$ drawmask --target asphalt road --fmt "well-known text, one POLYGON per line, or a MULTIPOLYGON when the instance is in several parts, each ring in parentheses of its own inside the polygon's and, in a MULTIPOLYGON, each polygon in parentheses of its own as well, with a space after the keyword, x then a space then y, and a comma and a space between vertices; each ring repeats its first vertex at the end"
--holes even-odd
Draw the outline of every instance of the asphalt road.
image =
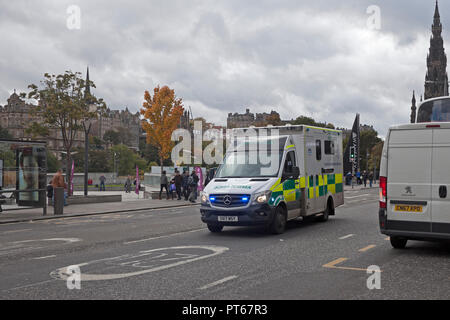
POLYGON ((326 223, 298 221, 289 224, 286 233, 280 236, 268 235, 260 228, 226 227, 221 234, 211 234, 200 221, 199 207, 169 209, 21 223, 0 226, 0 299, 270 299, 450 299, 450 246, 446 244, 410 241, 406 250, 393 250, 386 237, 379 233, 377 217, 378 211, 378 189, 345 192, 346 204, 336 210, 336 215, 326 223), (81 272, 81 289, 67 289, 68 266, 79 265, 81 272), (369 290, 367 268, 374 265, 380 268, 380 289, 369 290))

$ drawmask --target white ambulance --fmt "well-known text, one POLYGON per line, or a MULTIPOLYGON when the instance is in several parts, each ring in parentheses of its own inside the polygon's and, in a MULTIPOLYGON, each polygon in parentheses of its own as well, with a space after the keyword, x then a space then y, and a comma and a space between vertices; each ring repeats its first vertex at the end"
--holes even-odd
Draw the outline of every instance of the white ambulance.
POLYGON ((424 101, 418 108, 417 123, 393 126, 389 129, 385 142, 382 155, 380 173, 380 200, 379 219, 381 232, 390 236, 391 245, 395 248, 404 248, 408 240, 425 240, 450 239, 450 180, 450 97, 442 97, 424 101))
POLYGON ((342 131, 308 126, 288 126, 236 129, 232 132, 257 132, 257 137, 237 138, 236 148, 229 149, 213 180, 208 184, 201 196, 201 218, 211 232, 221 232, 224 226, 238 226, 265 225, 271 233, 279 234, 284 232, 287 221, 300 218, 317 216, 318 220, 327 221, 329 216, 335 214, 335 208, 344 203, 342 131), (276 163, 267 164, 260 156, 264 145, 268 146, 267 153, 271 156, 276 154, 276 163), (276 131, 277 135, 262 135, 268 128, 272 133, 276 131))

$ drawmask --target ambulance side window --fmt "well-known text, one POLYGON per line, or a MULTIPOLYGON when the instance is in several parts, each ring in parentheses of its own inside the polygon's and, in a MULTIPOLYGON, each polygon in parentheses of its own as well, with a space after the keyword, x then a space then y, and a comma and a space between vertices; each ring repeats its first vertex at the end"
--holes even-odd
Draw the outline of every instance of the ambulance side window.
POLYGON ((324 141, 324 150, 326 155, 334 155, 335 153, 335 146, 333 141, 325 140, 327 141, 324 141))
POLYGON ((292 173, 293 171, 292 167, 293 168, 296 165, 295 160, 295 152, 293 151, 289 151, 291 152, 287 153, 285 162, 284 167, 284 172, 288 173, 292 173))
POLYGON ((322 156, 321 144, 321 140, 316 140, 316 158, 319 162, 321 160, 322 156))

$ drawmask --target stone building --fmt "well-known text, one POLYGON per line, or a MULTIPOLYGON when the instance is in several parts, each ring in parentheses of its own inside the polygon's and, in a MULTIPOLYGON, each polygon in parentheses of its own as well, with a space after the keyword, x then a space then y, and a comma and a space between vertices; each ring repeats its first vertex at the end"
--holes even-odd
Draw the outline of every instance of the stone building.
MULTIPOLYGON (((280 119, 280 114, 273 110, 269 113, 256 113, 256 115, 250 112, 250 109, 246 109, 246 113, 241 114, 235 113, 229 113, 227 119, 227 128, 243 128, 251 126, 257 126, 262 124, 268 121, 275 118, 280 119)), ((279 121, 286 124, 286 121, 279 121)))
MULTIPOLYGON (((47 138, 37 137, 34 138, 25 131, 31 123, 40 121, 39 116, 32 115, 31 111, 35 106, 27 103, 18 96, 15 91, 9 98, 5 106, 0 106, 0 126, 8 131, 13 137, 13 139, 28 140, 34 139, 35 140, 44 140, 48 142, 47 146, 49 150, 53 151, 57 156, 60 152, 65 150, 64 147, 61 130, 51 129, 47 138)), ((78 132, 75 137, 74 142, 74 147, 80 147, 84 146, 84 132, 78 132)))
MULTIPOLYGON (((130 136, 128 146, 137 150, 139 149, 139 137, 142 132, 140 116, 139 112, 131 113, 127 108, 124 110, 112 110, 108 108, 105 115, 96 120, 92 121, 91 135, 102 139, 107 130, 113 130, 130 136)), ((18 96, 15 91, 7 100, 7 104, 4 107, 0 106, 0 126, 8 131, 12 135, 14 139, 32 139, 31 135, 27 134, 26 130, 32 122, 40 122, 39 116, 32 116, 31 111, 35 106, 27 103, 18 96)), ((48 149, 52 151, 57 157, 61 157, 61 151, 64 151, 64 147, 61 130, 57 129, 51 129, 49 137, 41 138, 40 139, 48 141, 48 149)), ((74 141, 74 148, 79 147, 84 148, 85 139, 83 129, 76 134, 74 141)), ((89 83, 89 69, 87 69, 86 81, 89 83)), ((86 92, 90 94, 90 86, 86 86, 86 92)), ((38 137, 33 139, 39 139, 38 137)))
MULTIPOLYGON (((447 65, 447 58, 445 52, 442 34, 442 25, 440 20, 440 16, 438 4, 438 0, 436 3, 432 27, 432 35, 430 39, 430 45, 429 52, 427 56, 427 70, 425 78, 424 95, 425 99, 449 95, 449 88, 448 77, 446 69, 447 65)), ((411 123, 415 123, 416 113, 416 103, 415 92, 413 92, 411 111, 411 123)), ((421 97, 420 101, 422 101, 421 97)))

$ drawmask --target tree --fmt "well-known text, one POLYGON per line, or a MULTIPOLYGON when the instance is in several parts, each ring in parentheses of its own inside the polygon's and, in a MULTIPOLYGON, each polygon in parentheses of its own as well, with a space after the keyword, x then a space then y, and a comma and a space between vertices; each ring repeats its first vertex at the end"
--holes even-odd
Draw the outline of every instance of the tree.
POLYGON ((135 175, 136 165, 142 170, 147 168, 147 162, 143 159, 135 151, 122 144, 118 144, 120 145, 113 146, 110 151, 111 155, 110 158, 114 160, 114 153, 116 154, 117 168, 119 175, 135 175))
POLYGON ((47 151, 47 172, 54 173, 56 173, 58 169, 59 169, 61 165, 60 162, 54 154, 48 150, 47 151))
MULTIPOLYGON (((81 72, 66 71, 63 75, 52 75, 45 73, 44 78, 41 82, 41 88, 34 84, 27 86, 31 90, 28 94, 28 99, 34 99, 40 102, 32 111, 32 114, 37 116, 42 121, 31 123, 27 131, 34 136, 40 136, 44 137, 49 135, 51 129, 55 129, 61 132, 64 148, 67 154, 66 177, 70 179, 71 154, 77 133, 82 130, 87 131, 86 123, 90 120, 96 118, 98 114, 105 110, 106 106, 102 99, 98 99, 89 93, 85 92, 86 86, 96 87, 92 80, 87 83, 81 77, 81 72)), ((26 94, 22 93, 20 97, 25 98, 26 94)))
POLYGON ((12 136, 7 129, 0 126, 0 139, 10 139, 14 138, 12 136))
POLYGON ((184 110, 183 107, 181 98, 177 99, 174 90, 172 90, 167 86, 160 88, 159 86, 154 89, 153 99, 149 92, 145 91, 143 107, 141 113, 145 119, 141 125, 147 134, 146 140, 147 144, 151 144, 157 148, 161 167, 163 167, 164 160, 168 158, 175 143, 171 139, 172 132, 176 129, 184 110))
POLYGON ((120 137, 119 133, 113 130, 107 130, 104 135, 103 138, 104 141, 108 144, 112 146, 117 145, 120 143, 120 137))
POLYGON ((306 125, 320 127, 326 128, 330 128, 334 129, 334 125, 330 123, 324 123, 316 122, 313 118, 305 116, 301 116, 291 122, 291 124, 296 125, 306 125))
POLYGON ((363 130, 365 131, 361 131, 360 136, 360 166, 361 170, 365 170, 368 166, 368 154, 370 158, 370 155, 371 151, 374 146, 382 141, 378 136, 378 135, 377 131, 373 130, 363 130))

